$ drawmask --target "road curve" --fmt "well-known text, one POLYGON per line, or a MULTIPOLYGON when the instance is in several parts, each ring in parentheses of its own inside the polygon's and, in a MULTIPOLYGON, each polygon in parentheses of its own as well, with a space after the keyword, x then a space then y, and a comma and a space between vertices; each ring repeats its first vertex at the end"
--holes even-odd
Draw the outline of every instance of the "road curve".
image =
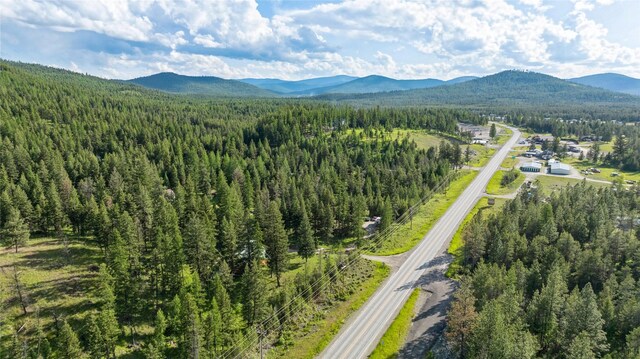
POLYGON ((510 128, 513 132, 512 136, 493 157, 472 182, 424 237, 400 268, 381 286, 356 314, 356 318, 343 326, 338 334, 326 349, 320 354, 320 358, 333 359, 343 358, 348 359, 365 358, 370 354, 409 296, 418 281, 440 248, 451 239, 460 224, 482 195, 492 175, 497 171, 509 152, 520 136, 520 132, 514 128, 510 128))

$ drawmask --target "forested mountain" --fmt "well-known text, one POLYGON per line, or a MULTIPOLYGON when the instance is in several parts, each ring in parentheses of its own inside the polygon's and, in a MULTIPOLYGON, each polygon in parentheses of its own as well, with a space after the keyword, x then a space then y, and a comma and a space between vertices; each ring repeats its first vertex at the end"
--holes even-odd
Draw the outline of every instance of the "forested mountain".
POLYGON ((594 87, 601 88, 613 91, 631 94, 633 95, 640 96, 640 79, 638 79, 615 73, 606 73, 602 74, 597 74, 576 78, 568 79, 568 81, 594 87))
POLYGON ((249 84, 234 80, 228 80, 216 77, 208 76, 187 76, 166 72, 129 80, 128 82, 149 88, 171 93, 204 95, 218 97, 276 97, 274 93, 249 84))
POLYGON ((314 257, 317 246, 339 245, 345 239, 361 236, 363 216, 385 213, 399 216, 451 173, 452 162, 459 161, 460 148, 446 144, 424 151, 405 138, 392 141, 376 136, 381 128, 403 127, 455 133, 458 120, 481 122, 485 119, 462 111, 439 109, 357 109, 308 101, 215 99, 172 95, 125 84, 39 66, 0 62, 0 227, 5 259, 30 245, 29 237, 48 238, 47 243, 69 243, 97 253, 80 264, 91 270, 78 279, 71 272, 67 282, 42 283, 32 276, 25 287, 20 272, 39 261, 50 268, 65 268, 83 252, 69 250, 61 257, 36 257, 30 251, 25 260, 3 268, 3 273, 13 273, 12 285, 2 286, 0 350, 6 357, 80 357, 113 358, 116 353, 154 358, 234 355, 241 344, 256 338, 256 328, 266 317, 276 322, 278 331, 267 333, 270 345, 285 346, 292 333, 304 332, 310 318, 351 293, 372 269, 364 264, 338 272, 348 258, 343 254, 325 255, 320 263, 292 276, 289 264, 292 249, 302 258, 314 257), (326 287, 315 280, 330 273, 326 287), (59 302, 69 297, 70 290, 75 304, 59 302), (351 128, 366 134, 366 142, 351 128))
POLYGON ((607 116, 607 112, 616 111, 620 120, 628 119, 633 120, 640 120, 640 97, 613 92, 577 84, 539 73, 516 71, 505 71, 500 73, 448 86, 439 86, 434 88, 373 94, 351 95, 322 95, 319 99, 370 106, 377 105, 412 106, 420 105, 459 106, 487 111, 533 110, 548 113, 575 113, 584 112, 586 116, 593 117, 607 116))
POLYGON ((595 189, 584 182, 547 197, 542 196, 540 189, 523 193, 505 205, 500 213, 487 218, 476 216, 464 232, 464 275, 461 287, 448 313, 448 340, 460 358, 638 358, 640 354, 640 239, 639 215, 640 193, 638 186, 626 191, 621 187, 595 189))
POLYGON ((398 80, 382 76, 374 75, 359 78, 343 84, 329 87, 317 88, 311 90, 298 93, 297 94, 315 95, 316 94, 348 94, 371 93, 394 91, 433 87, 442 85, 445 81, 434 79, 406 80, 398 80))
POLYGON ((339 85, 357 79, 356 77, 341 75, 336 76, 314 78, 295 81, 289 81, 277 79, 240 79, 239 81, 251 84, 258 87, 271 91, 283 94, 305 92, 317 88, 321 88, 339 85))

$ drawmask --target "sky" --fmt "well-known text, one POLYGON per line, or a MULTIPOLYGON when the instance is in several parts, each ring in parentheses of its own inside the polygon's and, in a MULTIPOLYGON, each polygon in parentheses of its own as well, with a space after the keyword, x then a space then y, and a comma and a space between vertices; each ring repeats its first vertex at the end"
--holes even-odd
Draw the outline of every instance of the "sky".
POLYGON ((380 75, 403 79, 420 78, 449 79, 465 75, 482 76, 510 69, 537 71, 563 78, 606 72, 615 72, 640 78, 640 0, 347 0, 341 1, 227 0, 0 0, 0 58, 48 65, 107 78, 127 79, 168 71, 189 75, 203 75, 230 78, 278 78, 291 80, 343 74, 355 76, 380 75))

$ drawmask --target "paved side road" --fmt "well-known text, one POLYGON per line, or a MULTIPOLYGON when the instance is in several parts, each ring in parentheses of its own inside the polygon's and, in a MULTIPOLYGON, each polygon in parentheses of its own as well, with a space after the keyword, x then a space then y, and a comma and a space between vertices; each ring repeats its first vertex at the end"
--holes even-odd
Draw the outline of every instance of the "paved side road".
POLYGON ((512 127, 513 135, 494 156, 468 187, 418 244, 403 264, 374 294, 356 314, 355 318, 344 325, 339 333, 320 356, 321 358, 334 359, 343 358, 347 359, 366 358, 372 351, 411 293, 413 289, 421 284, 420 279, 430 267, 439 249, 450 240, 460 224, 473 207, 484 191, 491 177, 496 171, 520 136, 520 132, 512 127))

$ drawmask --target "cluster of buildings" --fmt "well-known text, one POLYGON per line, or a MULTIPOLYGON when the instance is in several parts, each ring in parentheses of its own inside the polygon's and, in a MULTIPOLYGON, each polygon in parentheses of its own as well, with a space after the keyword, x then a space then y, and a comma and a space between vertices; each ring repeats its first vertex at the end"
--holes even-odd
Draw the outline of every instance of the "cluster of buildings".
MULTIPOLYGON (((553 159, 548 161, 548 173, 556 175, 569 175, 571 172, 571 168, 569 165, 565 164, 553 159)), ((543 166, 540 161, 532 161, 522 165, 520 168, 521 171, 526 172, 541 172, 543 166)))

